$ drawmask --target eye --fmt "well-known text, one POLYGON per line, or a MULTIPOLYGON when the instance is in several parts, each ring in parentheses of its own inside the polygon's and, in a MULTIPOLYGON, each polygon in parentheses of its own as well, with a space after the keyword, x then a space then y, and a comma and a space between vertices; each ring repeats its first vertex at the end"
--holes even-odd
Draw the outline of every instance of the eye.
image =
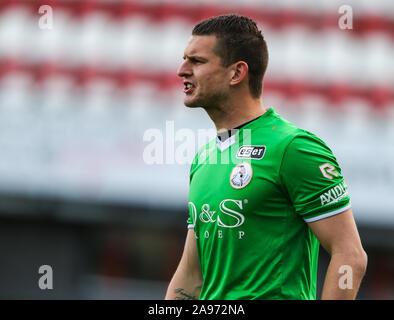
POLYGON ((194 64, 199 64, 204 62, 195 58, 190 58, 190 61, 194 64))

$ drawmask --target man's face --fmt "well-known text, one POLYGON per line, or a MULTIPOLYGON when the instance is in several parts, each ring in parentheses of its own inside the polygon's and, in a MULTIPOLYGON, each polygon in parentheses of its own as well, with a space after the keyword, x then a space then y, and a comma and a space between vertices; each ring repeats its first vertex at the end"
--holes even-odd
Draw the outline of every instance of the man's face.
POLYGON ((189 107, 203 107, 208 108, 217 106, 226 101, 230 88, 229 83, 231 79, 231 75, 228 68, 222 66, 221 59, 214 51, 217 36, 212 35, 208 36, 191 36, 184 53, 184 61, 179 68, 177 72, 178 76, 182 77, 184 81, 184 94, 185 92, 184 104, 189 107))

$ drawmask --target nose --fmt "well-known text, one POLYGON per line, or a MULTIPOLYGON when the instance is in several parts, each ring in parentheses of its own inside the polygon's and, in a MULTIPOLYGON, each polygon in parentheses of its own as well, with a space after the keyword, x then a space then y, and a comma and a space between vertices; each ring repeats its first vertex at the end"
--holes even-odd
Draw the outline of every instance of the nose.
POLYGON ((180 77, 190 76, 192 75, 192 71, 190 67, 190 65, 186 59, 179 67, 177 71, 177 75, 180 77))

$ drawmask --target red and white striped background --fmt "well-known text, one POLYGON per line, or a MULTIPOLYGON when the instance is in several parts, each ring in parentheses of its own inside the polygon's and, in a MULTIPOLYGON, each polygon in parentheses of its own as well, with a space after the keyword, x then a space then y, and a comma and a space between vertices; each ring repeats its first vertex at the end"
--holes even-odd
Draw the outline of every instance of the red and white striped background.
POLYGON ((80 88, 97 80, 108 80, 118 88, 128 88, 140 83, 146 83, 160 90, 180 90, 180 82, 174 73, 181 60, 182 51, 193 25, 201 19, 223 13, 236 12, 250 16, 258 21, 268 42, 270 53, 269 69, 264 88, 266 94, 275 93, 292 100, 311 95, 323 97, 332 107, 348 99, 362 100, 372 107, 383 108, 394 103, 394 6, 392 1, 375 1, 367 6, 367 1, 348 1, 353 9, 353 30, 340 30, 338 25, 340 1, 327 1, 318 6, 312 1, 284 1, 279 4, 274 1, 247 1, 240 6, 233 1, 58 1, 1 1, 0 9, 0 82, 16 73, 27 74, 36 86, 58 77, 67 78, 80 88), (44 4, 52 5, 54 16, 53 30, 39 30, 38 25, 38 7, 44 4))
POLYGON ((0 150, 0 190, 59 196, 148 203, 155 205, 184 206, 187 202, 188 166, 147 166, 141 159, 146 142, 141 138, 148 128, 165 129, 165 120, 175 120, 175 129, 188 127, 194 130, 210 127, 206 115, 195 110, 185 110, 182 105, 182 81, 176 77, 176 69, 182 61, 183 51, 193 26, 199 20, 222 13, 236 12, 256 19, 268 43, 270 59, 264 85, 263 101, 306 128, 320 135, 334 150, 340 161, 355 204, 368 219, 394 222, 390 213, 394 208, 389 201, 393 191, 394 171, 392 164, 394 129, 394 2, 390 0, 349 0, 345 3, 353 9, 353 30, 341 30, 338 25, 340 1, 285 0, 243 1, 228 0, 198 1, 145 1, 1 0, 0 5, 0 150), (53 9, 53 28, 48 30, 39 29, 40 5, 50 5, 53 9))

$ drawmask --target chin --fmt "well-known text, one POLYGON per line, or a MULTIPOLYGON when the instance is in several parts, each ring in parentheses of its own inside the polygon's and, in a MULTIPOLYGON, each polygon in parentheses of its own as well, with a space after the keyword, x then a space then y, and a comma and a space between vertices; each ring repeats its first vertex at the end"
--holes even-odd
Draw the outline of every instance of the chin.
POLYGON ((185 99, 184 101, 184 105, 189 108, 197 108, 202 107, 202 104, 197 100, 189 100, 185 99))
POLYGON ((201 105, 189 104, 183 104, 188 108, 196 108, 203 107, 201 105))

